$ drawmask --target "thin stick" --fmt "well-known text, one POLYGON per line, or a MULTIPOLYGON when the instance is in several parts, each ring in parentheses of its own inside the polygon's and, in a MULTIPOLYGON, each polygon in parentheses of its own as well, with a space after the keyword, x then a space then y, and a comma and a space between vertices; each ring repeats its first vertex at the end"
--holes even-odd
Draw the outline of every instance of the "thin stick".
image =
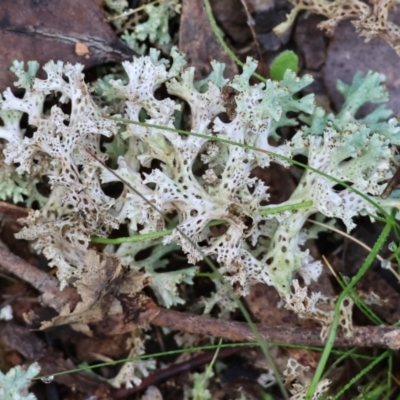
POLYGON ((67 304, 70 304, 72 308, 79 302, 80 297, 74 288, 70 287, 65 288, 62 292, 59 289, 59 282, 56 278, 49 274, 36 268, 26 261, 10 252, 4 245, 0 245, 0 270, 3 269, 17 276, 23 280, 29 283, 38 290, 43 293, 41 300, 46 306, 50 306, 60 312, 63 307, 67 304))
POLYGON ((340 279, 336 273, 336 272, 328 261, 326 257, 324 256, 326 255, 322 255, 322 258, 325 263, 328 267, 335 278, 339 283, 340 279))
MULTIPOLYGON (((211 361, 214 355, 214 352, 209 351, 189 359, 189 360, 175 364, 170 365, 169 367, 158 370, 142 380, 140 385, 130 389, 122 388, 116 391, 114 394, 114 399, 125 398, 130 395, 141 392, 149 386, 153 385, 157 385, 166 380, 181 373, 193 370, 193 369, 198 368, 211 361)), ((246 350, 249 347, 238 347, 234 348, 226 348, 219 351, 218 359, 222 359, 246 350)))
MULTIPOLYGON (((257 339, 249 327, 247 323, 210 318, 171 310, 161 309, 159 313, 151 322, 151 324, 192 333, 209 335, 222 338, 233 341, 244 341, 253 342, 257 339)), ((389 348, 394 350, 400 348, 400 328, 396 327, 378 326, 365 326, 361 327, 354 327, 354 335, 348 338, 337 336, 334 343, 335 347, 350 347, 389 348)), ((299 327, 275 326, 265 326, 257 324, 257 327, 264 340, 270 343, 293 344, 304 346, 323 346, 320 336, 320 329, 314 329, 299 327)))
MULTIPOLYGON (((247 323, 223 320, 160 308, 159 312, 150 323, 154 325, 181 331, 214 336, 233 341, 243 342, 244 341, 253 342, 258 339, 247 323)), ((383 326, 354 327, 354 336, 349 338, 336 337, 334 346, 343 347, 354 346, 375 348, 374 347, 388 348, 396 350, 400 348, 400 328, 383 326)), ((262 339, 272 344, 278 344, 310 346, 323 346, 320 336, 320 329, 312 329, 300 327, 275 326, 269 327, 256 324, 262 339)), ((0 247, 0 265, 23 279, 27 278, 26 270, 29 270, 30 281, 36 283, 35 287, 42 292, 49 290, 49 285, 40 285, 39 282, 54 282, 55 278, 32 266, 17 256, 13 255, 6 249, 0 247), (11 254, 14 263, 4 263, 4 259, 9 259, 11 254), (19 268, 18 264, 23 265, 23 268, 19 268)), ((60 304, 67 304, 73 299, 79 298, 75 288, 70 287, 61 291, 56 287, 52 287, 53 298, 58 300, 48 305, 59 311, 60 304)), ((102 327, 107 327, 115 332, 114 327, 120 321, 122 327, 127 324, 123 321, 127 317, 121 314, 117 316, 110 316, 101 322, 102 327), (114 325, 106 324, 107 319, 114 320, 114 325)), ((132 324, 132 330, 137 329, 137 325, 132 324)), ((107 335, 107 329, 101 332, 107 335)))
POLYGON ((8 218, 13 219, 25 218, 29 215, 30 209, 17 206, 6 202, 0 201, 0 214, 8 218))
POLYGON ((262 60, 262 56, 261 51, 257 37, 257 35, 254 28, 254 20, 251 15, 248 8, 247 0, 241 0, 241 2, 244 8, 247 18, 247 23, 250 29, 256 48, 258 54, 259 60, 262 60))

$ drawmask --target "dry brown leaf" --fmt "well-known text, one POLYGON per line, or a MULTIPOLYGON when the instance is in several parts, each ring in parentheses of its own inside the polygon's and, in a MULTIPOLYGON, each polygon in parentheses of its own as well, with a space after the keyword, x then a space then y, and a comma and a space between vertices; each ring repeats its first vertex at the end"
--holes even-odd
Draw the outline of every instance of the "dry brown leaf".
POLYGON ((102 355, 103 359, 107 358, 118 359, 126 358, 126 344, 127 338, 131 335, 116 335, 111 337, 85 337, 81 336, 79 340, 74 341, 76 354, 79 354, 81 360, 86 360, 88 363, 99 360, 99 355, 102 355))
POLYGON ((135 53, 120 41, 106 20, 100 6, 101 0, 85 0, 84 3, 73 0, 44 0, 19 3, 12 0, 2 0, 0 10, 0 52, 1 56, 0 69, 0 90, 2 91, 16 80, 14 75, 9 69, 14 60, 24 61, 35 60, 42 64, 50 60, 60 60, 67 62, 84 64, 87 68, 106 63, 123 61, 131 58, 135 53))
POLYGON ((315 14, 308 16, 303 15, 299 18, 296 26, 294 39, 303 58, 304 65, 305 69, 312 70, 319 70, 325 62, 327 45, 325 39, 318 28, 318 24, 323 21, 323 17, 315 14))
POLYGON ((61 310, 60 315, 53 318, 49 321, 43 321, 40 327, 40 330, 44 330, 55 326, 66 325, 70 325, 75 330, 91 336, 91 330, 88 325, 89 323, 97 321, 102 319, 106 314, 108 310, 107 307, 107 302, 104 302, 97 304, 90 310, 80 313, 70 312, 68 304, 64 309, 61 310))
POLYGON ((248 25, 246 13, 241 0, 219 0, 210 2, 214 16, 218 24, 227 36, 237 46, 247 46, 252 40, 251 32, 248 25))
POLYGON ((118 291, 120 284, 120 278, 123 273, 121 264, 118 258, 114 255, 108 255, 105 260, 101 261, 100 255, 94 250, 90 250, 86 253, 85 260, 86 267, 82 272, 82 278, 74 283, 75 286, 82 299, 82 302, 78 303, 73 313, 81 313, 91 309, 93 305, 97 303, 107 295, 111 294, 118 291))
POLYGON ((124 321, 126 324, 131 323, 141 326, 148 323, 158 314, 159 310, 158 306, 148 297, 141 293, 138 293, 133 296, 130 296, 122 294, 117 297, 121 303, 124 315, 124 321))
POLYGON ((76 305, 75 309, 71 312, 69 304, 65 305, 58 316, 49 321, 43 322, 40 329, 45 329, 54 326, 66 324, 73 324, 75 329, 87 334, 91 331, 87 325, 88 323, 101 320, 107 314, 113 305, 113 301, 120 288, 124 273, 119 260, 116 256, 108 255, 102 262, 100 255, 93 250, 89 250, 85 257, 86 268, 82 272, 82 278, 74 283, 82 300, 76 305))
POLYGON ((236 65, 223 49, 214 34, 205 11, 202 0, 183 0, 182 5, 182 11, 179 35, 179 50, 186 52, 186 59, 189 65, 196 68, 195 75, 196 79, 202 79, 208 76, 211 71, 210 61, 215 60, 226 64, 224 76, 227 78, 231 78, 239 72, 236 65))
MULTIPOLYGON (((364 39, 358 36, 354 26, 348 21, 341 24, 336 30, 332 41, 328 49, 325 71, 325 83, 329 94, 337 110, 339 110, 343 104, 344 100, 342 95, 337 91, 336 86, 338 78, 347 84, 351 83, 354 75, 358 70, 365 74, 370 70, 382 73, 386 76, 385 84, 389 93, 389 100, 387 107, 393 110, 395 114, 400 112, 400 83, 398 70, 400 70, 400 58, 392 48, 383 39, 377 38, 372 40, 368 43, 364 43, 364 39)), ((375 105, 367 105, 362 108, 362 112, 359 116, 365 116, 377 107, 375 105)), ((400 11, 396 14, 400 17, 400 11)))

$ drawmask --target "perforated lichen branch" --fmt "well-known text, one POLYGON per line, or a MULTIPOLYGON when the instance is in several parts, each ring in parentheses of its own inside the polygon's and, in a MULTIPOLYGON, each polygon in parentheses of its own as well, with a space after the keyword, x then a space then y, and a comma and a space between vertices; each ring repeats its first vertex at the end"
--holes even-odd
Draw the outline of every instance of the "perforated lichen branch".
MULTIPOLYGON (((83 258, 91 236, 107 236, 111 229, 126 223, 130 235, 157 235, 166 228, 163 215, 177 215, 177 227, 163 241, 164 245, 179 245, 186 254, 192 264, 208 256, 218 260, 221 272, 239 294, 246 294, 254 283, 263 282, 275 287, 289 307, 329 325, 330 313, 323 318, 313 295, 296 300, 301 288, 292 292, 293 279, 299 274, 306 284, 318 278, 322 265, 304 249, 304 224, 309 216, 316 213, 342 220, 350 231, 355 225, 353 218, 358 215, 376 214, 375 203, 385 213, 398 204, 397 192, 385 200, 379 197, 391 175, 390 159, 394 156, 394 145, 399 144, 399 128, 395 119, 385 121, 391 113, 382 106, 360 121, 354 115, 365 102, 382 103, 388 99, 379 74, 369 73, 366 77, 356 76, 351 85, 340 84, 339 88, 346 100, 342 110, 335 116, 315 107, 313 95, 299 97, 298 93, 313 80, 309 75, 299 78, 289 70, 280 82, 270 80, 253 86, 249 81, 257 66, 254 60, 248 59, 241 74, 228 82, 223 76, 223 66, 213 62, 213 74, 196 89, 193 68, 184 69, 184 57, 173 49, 171 66, 153 50, 149 56, 122 63, 127 77, 120 80, 107 79, 108 89, 105 100, 111 107, 101 110, 95 103, 83 79, 82 67, 51 63, 45 66, 48 76, 45 80, 37 79, 19 69, 20 81, 26 91, 22 99, 17 98, 9 91, 5 93, 1 112, 28 113, 30 122, 36 129, 31 138, 24 137, 23 132, 4 131, 6 163, 19 162, 16 173, 49 178, 53 190, 45 206, 29 215, 19 237, 36 241, 36 248, 44 253, 57 268, 62 287, 81 276, 83 258), (299 155, 307 157, 308 165, 291 197, 282 204, 269 204, 268 186, 250 173, 257 166, 268 168, 272 161, 289 168, 291 159, 299 155), (115 138, 110 145, 117 174, 137 190, 126 187, 114 201, 105 195, 100 185, 119 180, 87 153, 86 148, 102 161, 109 155, 101 149, 101 135, 115 138), (174 118, 184 100, 190 108, 190 129, 193 135, 182 135, 174 129, 174 118), (43 106, 45 98, 55 92, 59 94, 59 101, 72 105, 70 115, 55 105, 47 115, 43 106), (118 127, 117 122, 105 117, 116 109, 123 110, 125 118, 136 123, 118 127), (296 132, 292 140, 276 145, 282 127, 292 127, 296 132), (221 220, 227 229, 219 236, 215 236, 209 224, 221 220), (171 97, 160 99, 154 94, 163 84, 171 97), (334 186, 339 182, 345 182, 345 188, 339 192, 334 186), (225 110, 230 120, 219 118, 225 110), (226 91, 234 95, 227 103, 226 91), (139 124, 144 114, 148 124, 139 124)), ((160 302, 168 306, 182 302, 176 291, 176 285, 183 281, 190 283, 194 269, 163 273, 152 262, 134 259, 139 245, 124 243, 117 249, 125 265, 134 268, 144 268, 160 302)))
POLYGON ((304 11, 321 15, 327 17, 327 21, 324 21, 319 24, 319 28, 326 30, 328 34, 332 35, 337 24, 343 20, 351 18, 361 18, 362 16, 370 14, 370 7, 365 3, 359 0, 287 0, 294 6, 290 13, 287 16, 287 20, 275 27, 274 32, 278 35, 282 35, 294 22, 299 12, 304 11))
POLYGON ((274 32, 278 35, 282 35, 294 22, 299 12, 304 11, 325 16, 328 19, 319 23, 318 27, 326 31, 327 35, 333 35, 333 32, 340 22, 346 19, 352 19, 355 26, 362 36, 366 37, 367 42, 374 38, 379 37, 383 39, 400 55, 400 27, 393 22, 389 20, 389 14, 399 2, 398 0, 369 0, 370 5, 358 0, 288 0, 294 7, 288 15, 286 20, 274 28, 274 32))

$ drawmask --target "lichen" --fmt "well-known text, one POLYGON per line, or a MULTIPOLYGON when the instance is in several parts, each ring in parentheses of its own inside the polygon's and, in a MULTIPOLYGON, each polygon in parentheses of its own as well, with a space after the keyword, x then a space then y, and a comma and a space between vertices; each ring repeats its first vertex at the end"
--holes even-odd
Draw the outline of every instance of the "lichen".
POLYGON ((390 13, 400 1, 396 0, 371 0, 368 4, 358 0, 288 0, 294 6, 284 22, 275 27, 274 31, 277 35, 281 35, 294 23, 295 19, 300 11, 305 11, 325 16, 327 20, 320 22, 317 26, 325 31, 329 36, 333 35, 335 29, 342 20, 351 19, 354 25, 360 33, 360 35, 365 37, 367 42, 374 38, 379 37, 385 40, 400 56, 400 27, 389 19, 390 13))
POLYGON ((313 213, 341 220, 349 231, 355 227, 355 216, 378 213, 369 201, 373 201, 386 211, 398 206, 398 193, 383 199, 379 197, 392 174, 390 160, 395 154, 394 146, 400 144, 399 127, 383 104, 365 118, 357 120, 356 112, 366 102, 385 103, 387 99, 382 76, 372 72, 363 77, 357 74, 350 86, 340 82, 338 86, 346 100, 341 111, 334 116, 315 106, 313 95, 302 96, 298 93, 313 80, 309 75, 298 77, 289 69, 280 82, 270 80, 252 86, 250 79, 258 64, 249 57, 241 74, 228 82, 223 76, 223 66, 215 62, 209 80, 195 84, 193 68, 184 69, 184 57, 173 48, 171 66, 153 49, 149 55, 122 64, 127 77, 120 79, 109 79, 107 97, 114 96, 124 117, 134 122, 142 122, 145 114, 147 126, 128 124, 122 126, 104 116, 115 116, 115 106, 101 108, 96 104, 82 74, 82 66, 51 62, 43 66, 48 76, 43 80, 34 78, 32 68, 26 72, 18 65, 19 84, 26 91, 22 98, 15 97, 10 90, 5 92, 0 111, 4 124, 0 133, 4 141, 4 156, 11 173, 35 180, 47 177, 52 190, 45 205, 28 216, 18 237, 35 241, 35 249, 43 252, 57 272, 61 287, 81 278, 84 258, 91 236, 106 236, 114 229, 126 224, 130 236, 157 232, 166 228, 164 215, 176 215, 176 228, 163 241, 164 249, 150 244, 123 244, 117 251, 124 265, 137 269, 144 268, 146 276, 160 303, 168 307, 182 302, 175 287, 181 282, 191 283, 195 267, 160 272, 160 259, 166 250, 180 246, 192 265, 208 256, 217 261, 221 272, 238 294, 246 295, 253 284, 261 282, 274 286, 291 309, 320 321, 326 329, 332 314, 321 317, 316 295, 300 292, 293 279, 300 275, 306 286, 321 273, 321 261, 314 260, 305 247, 305 222, 313 213), (300 155, 306 157, 308 165, 291 197, 280 205, 286 211, 274 212, 278 205, 270 202, 268 186, 250 173, 257 166, 268 168, 272 162, 288 167, 292 158, 300 155), (84 149, 88 149, 103 161, 109 156, 101 145, 102 136, 114 139, 108 147, 116 172, 127 183, 116 200, 107 196, 101 186, 119 180, 84 149), (190 109, 189 130, 202 136, 179 134, 174 128, 175 116, 185 102, 190 109), (36 129, 31 137, 26 137, 16 122, 24 113, 28 114, 29 124, 36 129), (46 97, 58 95, 59 105, 54 105, 48 113, 44 105, 46 97), (139 249, 154 247, 149 259, 135 260, 139 249), (280 135, 283 127, 290 127, 295 133, 291 139, 283 143, 280 135), (208 226, 217 220, 223 222, 224 230, 218 235, 208 226), (162 85, 170 95, 162 98, 155 94, 162 85), (71 111, 67 113, 60 105, 69 103, 71 111), (348 186, 337 190, 338 182, 345 182, 348 186), (229 144, 225 141, 235 142, 246 147, 229 144))
POLYGON ((21 366, 17 366, 11 369, 5 374, 0 371, 0 398, 6 400, 35 400, 37 399, 35 395, 31 393, 28 393, 28 388, 31 383, 31 379, 38 375, 40 371, 39 363, 32 363, 25 371, 21 366))

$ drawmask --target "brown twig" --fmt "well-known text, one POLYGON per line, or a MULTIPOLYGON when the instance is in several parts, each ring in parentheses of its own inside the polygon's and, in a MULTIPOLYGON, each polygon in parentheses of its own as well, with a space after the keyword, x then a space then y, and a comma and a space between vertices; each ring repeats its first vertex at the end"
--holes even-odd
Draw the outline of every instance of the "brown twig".
POLYGON ((14 219, 24 218, 28 216, 30 209, 28 208, 20 207, 6 202, 0 201, 0 214, 4 216, 9 218, 14 219))
POLYGON ((400 170, 399 166, 396 161, 393 159, 391 160, 395 167, 396 167, 396 171, 392 178, 390 179, 381 195, 381 199, 387 199, 394 189, 398 188, 398 187, 400 183, 400 170))
POLYGON ((257 35, 254 28, 254 21, 252 16, 251 16, 247 2, 247 0, 241 0, 247 19, 247 23, 250 29, 256 48, 260 62, 262 60, 262 56, 260 46, 258 40, 257 35))
MULTIPOLYGON (((253 342, 257 340, 251 329, 247 323, 217 319, 183 313, 171 310, 161 309, 157 315, 151 322, 151 324, 171 328, 171 329, 223 338, 232 341, 246 341, 253 342)), ((346 338, 338 336, 335 342, 335 347, 350 347, 354 346, 363 347, 373 347, 388 348, 396 350, 400 347, 400 328, 383 326, 366 326, 364 327, 354 327, 354 334, 351 338, 346 338)), ((320 330, 300 327, 275 326, 271 327, 256 324, 261 335, 267 342, 271 342, 285 344, 293 344, 307 346, 323 346, 324 344, 320 338, 320 330)))
MULTIPOLYGON (((158 314, 153 313, 151 318, 146 321, 153 325, 169 328, 175 330, 211 336, 239 342, 253 342, 258 341, 248 323, 218 319, 165 309, 158 307, 158 314)), ((354 335, 349 338, 338 336, 335 342, 335 347, 348 347, 355 346, 362 347, 385 348, 396 350, 400 348, 400 328, 385 326, 366 326, 364 327, 354 327, 354 335)), ((306 346, 325 346, 320 337, 320 329, 315 329, 299 327, 277 326, 266 326, 255 324, 262 338, 268 342, 306 346)), ((107 317, 94 328, 98 335, 113 335, 125 333, 137 328, 141 324, 137 322, 146 311, 136 314, 136 320, 127 322, 128 316, 121 314, 107 317)))
POLYGON ((5 246, 6 245, 0 243, 0 268, 9 272, 17 276, 23 280, 31 284, 35 288, 43 294, 40 300, 45 305, 53 308, 59 312, 65 304, 70 304, 73 308, 80 299, 80 297, 74 288, 68 287, 61 291, 59 289, 59 282, 56 278, 49 274, 36 268, 21 258, 10 252, 5 246))
MULTIPOLYGON (((166 309, 158 308, 159 313, 152 313, 151 324, 181 331, 207 335, 233 341, 246 341, 253 342, 257 340, 247 323, 210 318, 166 309)), ((66 304, 71 304, 72 309, 79 297, 74 288, 67 288, 61 292, 58 288, 57 279, 32 266, 17 256, 12 254, 4 247, 0 247, 0 266, 32 284, 35 288, 44 293, 41 299, 47 299, 46 304, 59 311, 66 304)), ((354 346, 363 347, 386 348, 396 350, 400 348, 400 328, 385 326, 366 326, 364 327, 355 327, 353 336, 349 338, 338 336, 335 342, 335 347, 345 347, 354 346)), ((300 327, 275 326, 270 327, 257 325, 260 334, 268 342, 309 346, 324 346, 320 338, 320 330, 300 327)), ((138 324, 133 322, 130 316, 120 314, 104 318, 99 324, 101 333, 107 335, 107 331, 117 334, 138 328, 138 324), (127 319, 132 322, 126 324, 127 319)), ((150 302, 146 309, 139 310, 135 319, 139 322, 141 317, 150 307, 158 307, 150 302)))

